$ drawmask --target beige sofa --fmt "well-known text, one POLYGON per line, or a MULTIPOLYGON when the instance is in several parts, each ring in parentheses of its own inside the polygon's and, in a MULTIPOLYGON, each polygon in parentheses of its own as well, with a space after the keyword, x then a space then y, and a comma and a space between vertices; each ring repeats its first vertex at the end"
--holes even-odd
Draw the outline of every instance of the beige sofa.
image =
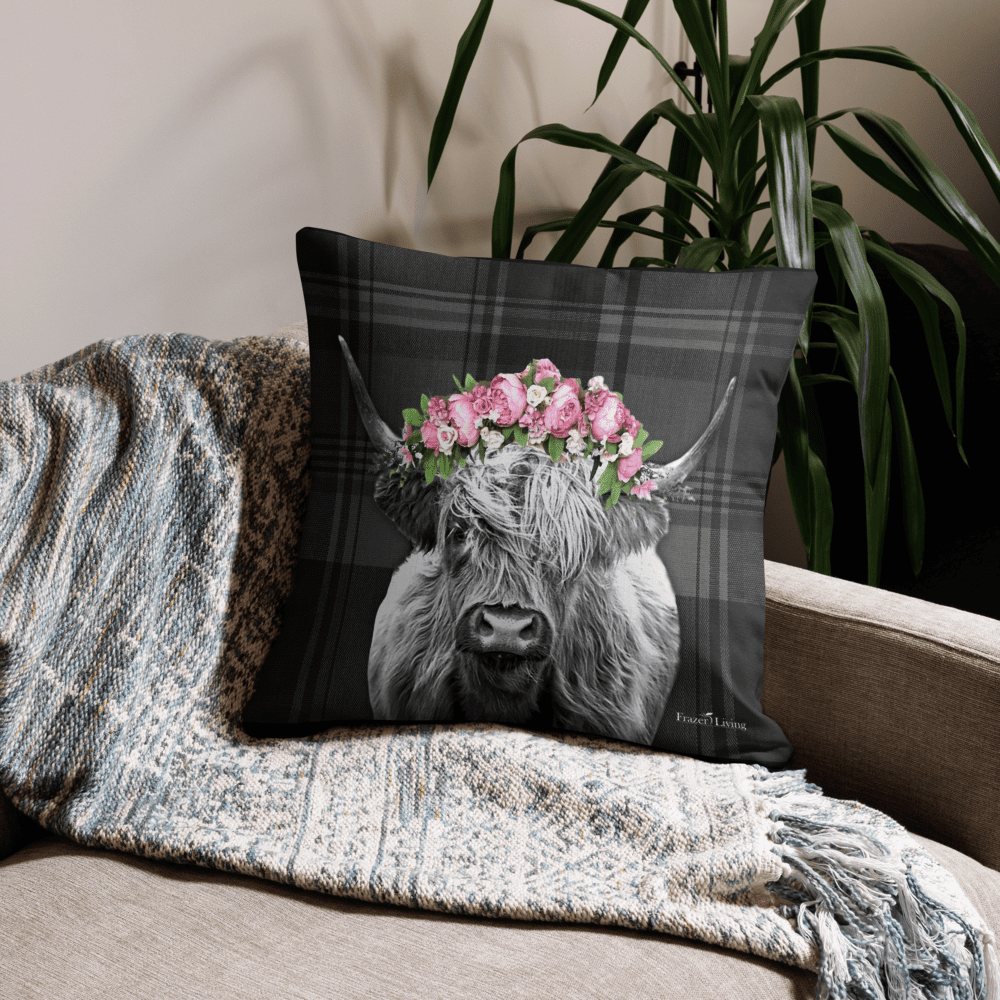
MULTIPOLYGON (((26 822, 0 797, 0 998, 70 997, 231 998, 580 998, 751 998, 812 997, 816 980, 811 974, 725 950, 659 935, 587 927, 459 918, 347 901, 252 879, 80 847, 26 822)), ((763 704, 796 745, 795 762, 831 795, 862 800, 900 819, 956 877, 993 930, 1000 930, 1000 622, 773 563, 767 563, 767 630, 763 704)))

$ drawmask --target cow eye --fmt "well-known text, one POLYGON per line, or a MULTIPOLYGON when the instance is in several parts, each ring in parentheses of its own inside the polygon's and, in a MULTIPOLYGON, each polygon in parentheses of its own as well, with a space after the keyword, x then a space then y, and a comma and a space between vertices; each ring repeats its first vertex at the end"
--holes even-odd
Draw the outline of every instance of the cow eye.
POLYGON ((468 526, 460 524, 454 524, 449 526, 446 538, 449 545, 457 547, 463 546, 467 539, 469 531, 468 526))

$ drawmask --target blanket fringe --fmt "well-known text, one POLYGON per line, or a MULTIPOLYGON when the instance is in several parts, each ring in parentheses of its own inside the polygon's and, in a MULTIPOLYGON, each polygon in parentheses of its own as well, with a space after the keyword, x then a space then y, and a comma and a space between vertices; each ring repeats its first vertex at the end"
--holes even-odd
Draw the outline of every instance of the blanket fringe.
POLYGON ((815 810, 811 786, 789 782, 787 774, 764 777, 762 791, 777 807, 771 814, 770 838, 782 859, 782 875, 767 886, 783 914, 796 925, 799 933, 819 950, 817 996, 823 1000, 869 1000, 1000 1000, 1000 969, 994 937, 986 927, 973 927, 957 912, 933 897, 914 872, 912 864, 860 829, 810 818, 815 810))

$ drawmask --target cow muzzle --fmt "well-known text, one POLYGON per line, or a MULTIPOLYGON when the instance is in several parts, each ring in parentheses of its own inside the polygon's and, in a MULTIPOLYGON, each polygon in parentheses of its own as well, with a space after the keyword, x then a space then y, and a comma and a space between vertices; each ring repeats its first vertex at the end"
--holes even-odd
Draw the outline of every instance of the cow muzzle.
MULTIPOLYGON (((519 606, 485 605, 472 606, 459 620, 456 630, 456 640, 459 649, 476 654, 507 654, 524 659, 539 660, 546 658, 549 654, 552 642, 552 627, 544 614, 534 609, 526 609, 519 606)), ((500 657, 498 661, 506 661, 506 657, 500 657)))

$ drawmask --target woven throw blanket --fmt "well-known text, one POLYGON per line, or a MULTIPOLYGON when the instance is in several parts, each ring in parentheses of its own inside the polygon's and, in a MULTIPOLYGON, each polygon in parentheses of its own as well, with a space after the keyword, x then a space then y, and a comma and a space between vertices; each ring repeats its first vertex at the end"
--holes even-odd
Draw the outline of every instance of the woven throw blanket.
POLYGON ((820 995, 835 997, 997 997, 989 933, 953 879, 892 820, 864 806, 826 798, 798 772, 771 773, 750 764, 717 765, 599 740, 529 733, 497 726, 385 726, 334 730, 309 739, 261 740, 240 731, 240 714, 279 622, 281 601, 287 596, 307 484, 309 354, 295 341, 260 338, 218 344, 180 334, 105 341, 0 388, 0 785, 17 807, 50 830, 88 845, 235 871, 354 898, 493 917, 586 922, 671 932, 817 971, 820 995))

